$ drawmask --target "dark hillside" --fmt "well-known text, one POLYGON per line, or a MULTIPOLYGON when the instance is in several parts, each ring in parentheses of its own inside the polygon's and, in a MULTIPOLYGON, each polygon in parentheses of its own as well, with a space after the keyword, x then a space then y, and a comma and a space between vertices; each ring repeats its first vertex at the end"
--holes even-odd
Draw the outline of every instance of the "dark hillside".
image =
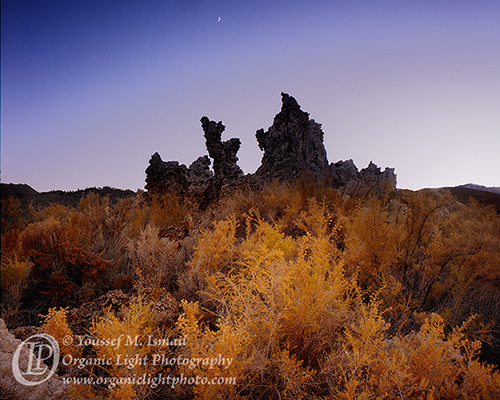
POLYGON ((16 184, 8 183, 10 184, 1 183, 1 199, 7 198, 12 196, 18 198, 23 198, 36 196, 40 193, 33 188, 26 184, 16 184))
POLYGON ((487 191, 473 189, 469 188, 459 187, 448 187, 443 189, 449 190, 454 197, 460 202, 466 204, 470 204, 472 200, 484 205, 493 205, 496 211, 500 213, 500 194, 495 193, 487 191))
POLYGON ((95 188, 97 187, 88 188, 75 191, 61 191, 61 190, 45 192, 38 192, 30 186, 26 184, 10 184, 1 183, 1 197, 2 201, 12 197, 18 199, 21 203, 21 207, 23 208, 31 203, 36 207, 47 206, 53 203, 69 206, 77 206, 82 197, 91 193, 95 193, 102 197, 109 196, 113 203, 120 199, 133 197, 136 193, 131 190, 126 190, 109 187, 95 188))

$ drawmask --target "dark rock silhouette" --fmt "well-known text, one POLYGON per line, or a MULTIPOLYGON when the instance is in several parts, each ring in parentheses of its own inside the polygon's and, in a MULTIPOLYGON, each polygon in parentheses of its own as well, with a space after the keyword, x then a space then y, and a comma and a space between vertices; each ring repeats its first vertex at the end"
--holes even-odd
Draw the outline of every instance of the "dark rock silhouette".
POLYGON ((302 111, 297 101, 286 93, 282 93, 282 107, 280 112, 275 116, 273 124, 266 132, 262 129, 257 131, 256 136, 260 149, 264 151, 261 165, 254 175, 264 180, 276 178, 283 181, 290 181, 296 179, 299 175, 304 174, 320 180, 330 179, 333 187, 342 189, 345 194, 362 196, 372 194, 377 195, 396 188, 396 176, 393 169, 387 168, 383 172, 371 161, 368 167, 359 171, 352 160, 338 162, 333 164, 329 164, 324 144, 324 134, 321 129, 321 125, 314 120, 309 118, 309 113, 302 111))
POLYGON ((190 165, 189 168, 188 181, 191 186, 205 186, 208 181, 213 177, 213 173, 210 169, 211 162, 209 157, 205 155, 206 156, 201 156, 190 165))
POLYGON ((377 165, 370 161, 369 165, 365 168, 360 171, 362 185, 366 191, 365 195, 369 194, 378 195, 391 190, 395 190, 397 183, 397 179, 394 168, 385 168, 383 172, 377 165))
POLYGON ((146 182, 145 189, 152 194, 158 194, 172 192, 182 195, 192 193, 202 198, 202 203, 209 203, 218 198, 222 186, 235 181, 243 176, 243 172, 237 164, 238 159, 236 155, 240 147, 241 141, 237 138, 233 138, 227 141, 222 141, 222 134, 226 127, 220 122, 211 121, 206 117, 202 117, 201 122, 206 142, 206 147, 209 155, 201 156, 188 167, 176 161, 163 161, 158 153, 153 154, 146 170, 146 182), (209 156, 213 159, 213 173, 210 169, 211 162, 209 156))
POLYGON ((210 156, 214 161, 213 166, 215 177, 216 178, 224 180, 232 180, 243 176, 243 172, 237 164, 238 159, 236 156, 241 144, 240 139, 235 138, 222 142, 221 138, 225 127, 220 120, 217 124, 215 121, 211 121, 205 116, 200 119, 204 133, 204 136, 206 140, 206 147, 210 156))
POLYGON ((146 183, 145 188, 150 193, 164 193, 168 191, 174 191, 180 194, 185 194, 188 187, 188 169, 184 164, 180 164, 176 161, 170 161, 166 162, 162 160, 160 155, 156 152, 150 159, 148 168, 146 170, 146 183))
POLYGON ((331 165, 331 169, 333 172, 333 176, 337 186, 344 186, 351 182, 357 182, 360 178, 360 174, 357 168, 352 159, 345 161, 339 161, 331 165))
POLYGON ((2 199, 7 198, 12 196, 18 198, 22 198, 35 197, 40 193, 30 186, 26 184, 16 184, 8 183, 10 184, 1 183, 1 195, 2 199))
POLYGON ((351 159, 346 161, 339 161, 331 165, 331 169, 333 177, 334 185, 345 193, 350 195, 365 196, 371 194, 376 196, 388 191, 395 190, 397 182, 396 175, 393 168, 387 168, 382 172, 380 168, 372 162, 365 168, 359 171, 351 159))
POLYGON ((222 142, 222 135, 225 129, 222 121, 216 122, 205 116, 200 119, 208 153, 213 162, 213 173, 210 169, 210 158, 206 155, 198 158, 188 167, 175 161, 164 162, 158 153, 153 154, 146 170, 146 190, 150 193, 165 193, 172 190, 182 195, 190 193, 198 197, 203 208, 219 198, 221 193, 227 188, 249 183, 254 186, 258 187, 274 179, 284 182, 290 182, 302 176, 325 182, 330 182, 331 186, 348 195, 363 196, 372 194, 377 195, 396 189, 396 175, 393 168, 387 168, 383 171, 372 162, 365 168, 359 171, 352 160, 329 163, 324 145, 324 134, 319 123, 309 117, 309 113, 302 111, 297 101, 290 95, 282 93, 282 106, 268 130, 261 129, 256 132, 256 138, 260 149, 264 152, 260 166, 254 174, 245 175, 237 163, 237 156, 241 143, 237 137, 222 142))
POLYGON ((281 111, 275 116, 273 124, 266 132, 262 129, 257 131, 256 136, 259 147, 264 153, 261 164, 255 173, 258 177, 266 179, 275 178, 282 180, 292 180, 302 173, 311 174, 318 178, 327 174, 329 167, 325 148, 323 142, 324 133, 322 132, 320 124, 309 118, 309 114, 301 110, 300 106, 294 98, 282 92, 282 104, 281 111))

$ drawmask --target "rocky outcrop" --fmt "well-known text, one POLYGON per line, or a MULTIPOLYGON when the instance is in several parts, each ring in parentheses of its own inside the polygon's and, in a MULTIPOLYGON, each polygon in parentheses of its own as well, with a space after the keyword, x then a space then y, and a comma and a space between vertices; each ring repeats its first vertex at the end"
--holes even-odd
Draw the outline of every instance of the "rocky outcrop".
POLYGON ((180 194, 185 194, 187 187, 189 170, 184 164, 180 164, 176 161, 163 161, 158 153, 154 153, 150 159, 148 168, 146 170, 146 184, 145 189, 152 193, 164 193, 168 191, 174 191, 180 194))
POLYGON ((357 196, 364 197, 368 195, 381 195, 382 193, 391 191, 396 189, 397 180, 394 172, 394 168, 386 168, 383 172, 377 165, 372 162, 365 168, 359 171, 351 159, 346 161, 339 161, 331 165, 331 169, 334 186, 339 189, 344 193, 353 196, 357 196))
POLYGON ((263 151, 261 165, 254 174, 244 176, 243 172, 237 164, 237 153, 240 147, 240 139, 234 138, 223 142, 221 137, 226 127, 220 122, 211 121, 208 117, 201 117, 201 123, 208 153, 213 161, 213 173, 210 169, 210 159, 206 155, 199 158, 188 167, 175 161, 164 162, 157 152, 151 157, 150 164, 146 171, 146 189, 152 193, 164 193, 172 189, 183 195, 189 193, 198 195, 202 209, 219 198, 225 187, 250 183, 256 186, 260 186, 273 179, 277 179, 283 182, 290 182, 302 175, 325 182, 330 181, 332 186, 349 195, 364 196, 371 194, 376 195, 396 189, 396 175, 393 168, 387 168, 383 171, 372 162, 360 172, 352 160, 329 163, 324 145, 324 134, 319 123, 309 117, 309 113, 303 111, 297 101, 290 95, 282 93, 282 106, 280 111, 274 118, 273 123, 265 132, 262 128, 255 133, 259 148, 263 151))
POLYGON ((29 185, 25 184, 0 183, 1 193, 1 198, 6 199, 12 196, 17 198, 34 197, 40 194, 29 185))
POLYGON ((363 196, 370 194, 378 195, 396 188, 396 176, 393 169, 387 167, 383 172, 371 161, 368 167, 359 171, 352 160, 342 161, 329 164, 323 141, 324 137, 320 124, 309 118, 309 114, 301 110, 300 106, 294 98, 282 92, 282 107, 280 112, 275 116, 273 124, 266 132, 262 129, 257 131, 256 136, 260 149, 264 151, 261 165, 254 174, 264 180, 275 178, 287 181, 293 180, 301 174, 307 174, 319 179, 331 179, 332 186, 341 189, 345 194, 363 196))
POLYGON ((394 168, 385 168, 383 172, 377 165, 370 161, 368 166, 360 171, 361 180, 361 186, 365 192, 359 194, 364 196, 369 195, 373 195, 378 196, 382 194, 396 189, 397 179, 394 168))
POLYGON ((201 122, 206 142, 206 147, 210 157, 214 160, 213 166, 215 178, 226 182, 243 176, 243 172, 237 164, 238 159, 236 156, 241 144, 240 139, 235 138, 222 142, 221 138, 225 127, 220 120, 217 124, 215 121, 210 121, 206 116, 201 118, 201 122))
POLYGON ((210 170, 210 166, 211 162, 208 156, 205 155, 200 157, 192 163, 189 167, 188 182, 193 185, 199 184, 208 181, 213 176, 213 172, 210 170))
POLYGON ((242 142, 236 137, 222 142, 222 134, 226 127, 220 122, 211 121, 206 117, 202 117, 201 122, 206 142, 206 147, 209 154, 198 158, 188 167, 176 161, 163 161, 158 153, 153 154, 146 170, 146 182, 145 189, 150 193, 161 193, 174 192, 183 196, 190 193, 206 198, 216 197, 222 185, 235 181, 243 176, 243 172, 237 164, 238 159, 236 155, 242 142), (213 159, 213 171, 209 169, 211 162, 209 155, 213 159))
MULTIPOLYGON (((0 319, 0 398, 4 399, 19 400, 44 400, 48 399, 63 400, 67 399, 66 387, 60 378, 55 374, 51 376, 48 380, 35 386, 26 386, 17 381, 13 373, 13 358, 17 348, 22 344, 21 340, 15 338, 13 334, 9 332, 3 319, 0 319)), ((29 361, 33 362, 26 346, 23 346, 19 359, 19 366, 21 370, 26 371, 29 361)))
POLYGON ((275 116, 273 124, 266 132, 262 129, 257 131, 256 138, 260 149, 264 152, 261 165, 254 174, 259 177, 265 179, 277 178, 281 180, 292 180, 302 173, 311 174, 316 177, 322 177, 328 173, 329 167, 327 156, 323 141, 324 135, 320 124, 309 118, 309 114, 301 110, 300 106, 294 98, 282 92, 282 104, 281 111, 275 116))
POLYGON ((360 174, 357 168, 352 159, 345 161, 339 161, 331 165, 331 169, 333 172, 333 176, 337 186, 344 186, 352 182, 357 182, 360 178, 360 174))

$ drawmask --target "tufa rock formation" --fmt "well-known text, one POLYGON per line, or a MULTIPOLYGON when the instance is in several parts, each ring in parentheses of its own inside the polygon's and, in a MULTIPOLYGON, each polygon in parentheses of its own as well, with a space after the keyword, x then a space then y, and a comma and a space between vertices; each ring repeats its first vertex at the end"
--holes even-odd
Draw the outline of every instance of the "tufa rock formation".
POLYGON ((324 134, 321 129, 321 125, 310 118, 308 113, 301 110, 300 106, 294 98, 282 92, 282 107, 280 112, 275 116, 273 124, 266 132, 262 129, 257 131, 256 138, 260 148, 264 153, 260 167, 256 171, 255 175, 262 180, 277 179, 284 181, 290 181, 302 174, 308 175, 320 180, 330 179, 333 187, 340 189, 345 193, 350 195, 365 196, 370 194, 379 195, 384 192, 396 189, 396 176, 393 169, 387 168, 383 172, 371 161, 368 167, 359 171, 352 160, 345 161, 329 164, 324 145, 324 134))
POLYGON ((294 98, 282 92, 282 109, 274 118, 273 124, 266 132, 262 129, 257 131, 256 136, 259 147, 264 153, 260 166, 254 174, 262 179, 277 178, 281 180, 292 180, 302 173, 307 173, 319 178, 328 174, 329 166, 323 140, 324 135, 320 124, 309 118, 309 114, 301 110, 300 106, 294 98))
POLYGON ((206 141, 206 147, 210 157, 214 160, 213 166, 215 178, 225 181, 234 180, 244 175, 243 172, 237 164, 238 159, 236 156, 241 144, 240 139, 235 138, 222 142, 221 137, 225 127, 221 122, 210 121, 207 117, 202 117, 201 120, 203 130, 206 141))
POLYGON ((213 176, 213 172, 210 170, 210 166, 211 162, 208 156, 205 155, 200 157, 196 160, 189 166, 189 170, 188 179, 189 183, 194 185, 199 182, 204 182, 209 180, 213 176))
POLYGON ((192 193, 201 196, 203 207, 217 199, 224 188, 246 182, 259 186, 274 179, 289 183, 304 174, 318 180, 329 180, 333 187, 348 195, 365 196, 370 194, 377 195, 396 189, 396 175, 393 168, 387 168, 383 171, 371 162, 368 167, 359 171, 352 160, 329 163, 324 145, 324 134, 319 123, 309 117, 309 113, 302 111, 297 101, 290 95, 282 93, 282 106, 268 130, 261 129, 256 132, 256 138, 260 149, 264 152, 260 166, 255 173, 244 176, 243 172, 237 164, 237 155, 241 142, 236 137, 227 141, 221 141, 225 126, 220 122, 211 121, 206 117, 201 117, 201 123, 208 153, 213 162, 213 173, 210 169, 210 159, 206 155, 199 158, 188 167, 175 161, 164 162, 157 152, 151 157, 149 166, 146 170, 146 190, 150 193, 165 193, 173 190, 181 195, 192 193))
POLYGON ((331 165, 332 176, 335 187, 339 188, 345 193, 351 195, 363 196, 372 195, 381 195, 382 193, 391 191, 396 189, 397 180, 394 172, 394 168, 387 168, 382 172, 380 168, 372 162, 365 168, 359 171, 351 159, 346 161, 340 161, 331 165))
POLYGON ((211 198, 216 197, 222 185, 233 182, 243 176, 243 172, 237 164, 238 159, 236 155, 240 147, 241 141, 237 138, 233 138, 227 141, 222 141, 222 134, 226 127, 220 122, 210 121, 206 116, 200 119, 206 142, 206 147, 209 155, 213 160, 213 173, 210 169, 211 159, 206 155, 198 158, 188 167, 176 161, 163 161, 158 153, 153 154, 146 170, 146 184, 145 189, 150 193, 164 193, 172 191, 182 195, 193 191, 211 198))
POLYGON ((172 190, 184 195, 187 186, 189 169, 184 164, 180 164, 176 161, 170 161, 166 162, 162 160, 160 155, 156 152, 150 159, 148 168, 146 170, 146 182, 145 189, 152 193, 163 193, 172 190))

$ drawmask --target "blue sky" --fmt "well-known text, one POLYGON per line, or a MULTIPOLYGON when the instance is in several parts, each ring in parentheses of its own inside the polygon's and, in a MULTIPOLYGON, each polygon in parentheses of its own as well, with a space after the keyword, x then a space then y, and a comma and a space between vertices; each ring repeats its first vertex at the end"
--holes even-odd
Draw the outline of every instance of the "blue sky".
POLYGON ((247 174, 256 171, 262 155, 255 139, 255 130, 269 127, 280 108, 280 92, 288 92, 323 128, 329 162, 352 159, 360 170, 371 161, 382 167, 396 167, 399 187, 412 189, 456 185, 470 182, 500 187, 500 2, 496 0, 400 0, 266 1, 72 0, 3 0, 1 4, 1 166, 2 182, 26 183, 38 190, 72 190, 93 186, 109 186, 134 189, 143 188, 149 157, 158 150, 164 160, 177 160, 188 165, 206 152, 199 118, 205 115, 226 125, 225 139, 240 137, 239 164, 247 174))

